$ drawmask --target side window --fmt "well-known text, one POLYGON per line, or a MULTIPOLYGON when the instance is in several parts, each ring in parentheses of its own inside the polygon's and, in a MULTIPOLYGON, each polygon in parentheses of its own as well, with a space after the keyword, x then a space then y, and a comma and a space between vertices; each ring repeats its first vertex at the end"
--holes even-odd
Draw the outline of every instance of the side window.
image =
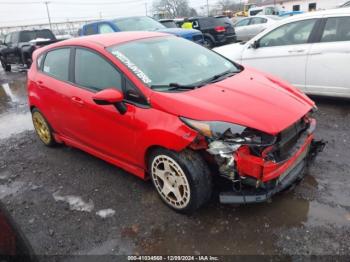
POLYGON ((325 27, 321 40, 321 42, 327 42, 346 41, 350 41, 350 17, 335 17, 333 18, 328 18, 325 27))
POLYGON ((147 103, 146 99, 142 93, 127 79, 125 79, 125 98, 127 101, 134 102, 138 104, 142 104, 146 105, 147 103))
POLYGON ((12 34, 11 39, 11 43, 18 43, 19 39, 19 33, 17 32, 13 33, 12 34))
POLYGON ((235 25, 236 27, 245 26, 249 24, 250 19, 244 19, 240 21, 235 25))
POLYGON ((97 91, 112 87, 117 88, 121 90, 122 84, 121 78, 121 74, 106 60, 99 55, 93 52, 83 49, 76 49, 75 62, 75 82, 79 85, 87 88, 92 89, 97 91))
POLYGON ((313 28, 316 22, 316 19, 311 19, 295 22, 289 23, 281 26, 271 32, 267 34, 259 40, 259 47, 266 47, 279 46, 290 45, 303 44, 307 43, 310 36, 313 28))
POLYGON ((7 34, 5 38, 4 43, 7 45, 11 43, 11 34, 7 34))
POLYGON ((95 29, 95 25, 87 25, 85 28, 85 34, 83 35, 93 35, 97 33, 95 29))
POLYGON ((99 25, 99 30, 100 34, 110 33, 114 32, 113 28, 108 24, 104 23, 99 25))
POLYGON ((251 25, 258 24, 266 23, 267 20, 263 18, 257 17, 256 18, 252 18, 250 23, 251 25))
POLYGON ((43 72, 44 72, 51 76, 60 80, 67 81, 69 80, 69 69, 70 53, 70 49, 68 48, 61 48, 63 49, 58 49, 50 51, 47 53, 45 59, 43 67, 43 72))

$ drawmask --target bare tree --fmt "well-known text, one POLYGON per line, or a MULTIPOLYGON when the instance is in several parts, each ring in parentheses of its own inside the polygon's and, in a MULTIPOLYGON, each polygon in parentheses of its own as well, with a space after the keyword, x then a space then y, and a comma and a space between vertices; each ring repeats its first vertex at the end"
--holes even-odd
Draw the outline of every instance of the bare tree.
POLYGON ((153 3, 153 11, 159 13, 163 13, 165 17, 173 18, 180 17, 188 17, 197 15, 197 14, 196 10, 190 7, 188 3, 188 0, 155 0, 153 3))

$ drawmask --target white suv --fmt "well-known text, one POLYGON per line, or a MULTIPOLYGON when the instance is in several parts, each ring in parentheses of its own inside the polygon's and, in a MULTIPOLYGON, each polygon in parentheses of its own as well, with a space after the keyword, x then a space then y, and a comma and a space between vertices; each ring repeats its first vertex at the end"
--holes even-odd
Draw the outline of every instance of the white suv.
POLYGON ((273 25, 246 43, 233 44, 220 47, 213 49, 217 52, 230 59, 242 64, 254 67, 260 70, 265 71, 280 77, 288 81, 305 92, 311 94, 330 96, 346 97, 350 98, 350 8, 341 8, 324 11, 315 12, 294 16, 281 21, 273 25))

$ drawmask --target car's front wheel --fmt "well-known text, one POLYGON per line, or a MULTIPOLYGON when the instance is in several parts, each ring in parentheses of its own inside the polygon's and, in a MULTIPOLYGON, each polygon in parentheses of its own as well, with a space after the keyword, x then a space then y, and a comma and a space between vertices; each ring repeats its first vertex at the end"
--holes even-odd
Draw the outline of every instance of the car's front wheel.
POLYGON ((6 62, 1 59, 0 60, 1 60, 1 64, 3 68, 6 72, 10 72, 11 70, 11 65, 10 64, 6 64, 6 62))
POLYGON ((212 183, 209 168, 200 155, 196 152, 188 150, 178 153, 168 150, 159 148, 153 151, 149 159, 150 174, 154 185, 160 197, 166 204, 177 212, 186 213, 190 213, 202 206, 210 199, 212 188, 212 183))

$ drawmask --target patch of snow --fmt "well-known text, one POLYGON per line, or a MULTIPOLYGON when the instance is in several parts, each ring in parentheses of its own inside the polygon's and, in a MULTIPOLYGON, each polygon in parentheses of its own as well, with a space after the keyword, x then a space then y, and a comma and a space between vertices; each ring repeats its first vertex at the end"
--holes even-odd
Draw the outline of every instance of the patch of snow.
POLYGON ((96 215, 100 216, 102 218, 112 217, 115 213, 115 210, 111 209, 104 209, 102 210, 98 210, 100 211, 96 212, 96 215))
POLYGON ((94 204, 92 200, 89 200, 89 202, 85 202, 80 196, 66 195, 68 196, 61 196, 56 193, 54 193, 53 196, 56 201, 63 201, 68 203, 70 208, 70 210, 82 211, 87 212, 91 212, 94 208, 94 204))

